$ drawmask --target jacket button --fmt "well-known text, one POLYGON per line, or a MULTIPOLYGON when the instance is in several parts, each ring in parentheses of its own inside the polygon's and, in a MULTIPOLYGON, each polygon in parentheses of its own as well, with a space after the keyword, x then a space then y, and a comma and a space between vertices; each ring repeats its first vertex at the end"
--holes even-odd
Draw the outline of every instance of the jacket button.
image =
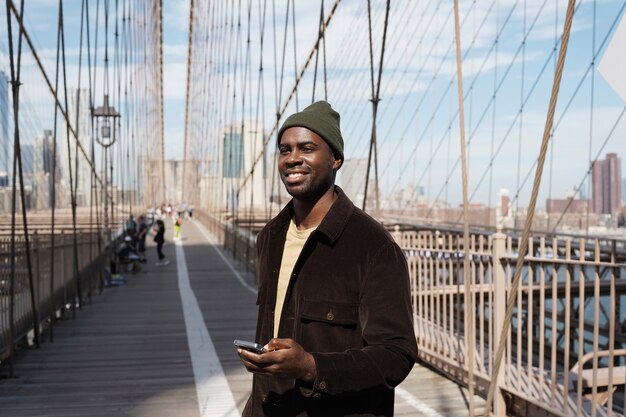
POLYGON ((327 387, 327 385, 325 381, 321 381, 319 384, 319 388, 322 390, 325 390, 327 387))
POLYGON ((329 321, 333 321, 335 317, 333 313, 332 312, 328 312, 326 315, 326 319, 329 321))

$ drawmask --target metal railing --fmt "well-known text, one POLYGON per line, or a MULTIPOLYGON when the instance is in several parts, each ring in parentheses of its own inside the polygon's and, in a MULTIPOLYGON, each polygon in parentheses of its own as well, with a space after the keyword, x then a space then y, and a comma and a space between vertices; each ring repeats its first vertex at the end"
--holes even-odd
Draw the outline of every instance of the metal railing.
POLYGON ((475 323, 465 323, 463 255, 464 249, 463 239, 459 234, 434 231, 395 231, 394 236, 405 252, 410 269, 415 325, 421 359, 462 383, 467 384, 467 352, 474 351, 476 392, 484 394, 492 378, 496 378, 499 394, 494 409, 495 415, 533 415, 532 410, 543 415, 570 416, 617 415, 624 412, 624 385, 626 377, 626 333, 626 283, 625 266, 615 261, 615 245, 601 248, 600 241, 593 241, 591 246, 583 239, 538 239, 538 246, 531 241, 511 324, 506 340, 506 356, 499 376, 492 375, 495 354, 505 317, 506 301, 517 258, 517 241, 500 233, 489 236, 472 236, 470 240, 470 270, 468 275, 474 307, 475 323), (475 340, 468 340, 464 328, 469 325, 475 326, 475 340))
MULTIPOLYGON (((626 396, 626 269, 623 243, 609 240, 587 240, 570 236, 550 238, 538 237, 531 239, 510 328, 506 337, 506 356, 499 375, 493 376, 495 354, 505 318, 506 302, 517 258, 519 240, 500 233, 470 235, 470 280, 475 322, 466 324, 464 272, 463 268, 464 244, 459 230, 402 230, 396 225, 391 232, 405 254, 409 267, 415 328, 421 360, 462 384, 468 385, 468 351, 474 351, 475 392, 485 397, 492 378, 497 378, 497 393, 494 415, 623 416, 626 396), (465 337, 469 324, 474 326, 474 341, 465 337)), ((221 218, 200 214, 199 218, 234 256, 255 272, 256 256, 254 231, 241 228, 221 218)))
POLYGON ((77 249, 78 275, 75 274, 74 253, 74 238, 71 232, 63 231, 53 234, 35 230, 30 237, 30 251, 33 281, 32 289, 29 280, 24 235, 16 235, 15 275, 12 292, 11 283, 11 240, 9 234, 3 234, 0 238, 0 360, 7 359, 12 345, 27 342, 26 338, 37 332, 41 333, 49 322, 53 322, 62 311, 79 307, 79 300, 90 299, 92 294, 102 288, 102 273, 104 269, 105 254, 98 251, 98 241, 101 237, 96 230, 82 230, 77 233, 77 249), (54 246, 54 270, 52 271, 52 250, 54 246), (13 331, 11 331, 11 309, 13 313, 13 331))

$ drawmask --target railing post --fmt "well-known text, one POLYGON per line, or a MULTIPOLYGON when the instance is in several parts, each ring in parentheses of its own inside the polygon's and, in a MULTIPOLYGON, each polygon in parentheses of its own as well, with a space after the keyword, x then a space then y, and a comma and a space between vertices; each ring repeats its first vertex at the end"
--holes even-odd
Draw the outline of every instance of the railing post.
MULTIPOLYGON (((492 251, 493 273, 494 297, 494 350, 491 355, 495 356, 497 347, 499 345, 501 337, 501 332, 504 326, 504 321, 506 313, 506 276, 503 264, 502 259, 505 254, 505 249, 506 235, 501 232, 501 227, 492 237, 492 251)), ((494 397, 493 412, 496 417, 506 417, 506 407, 501 389, 505 384, 505 367, 501 366, 497 375, 491 376, 497 380, 496 391, 494 397)))
POLYGON ((402 248, 402 232, 400 231, 400 227, 399 225, 395 225, 394 227, 394 231, 392 232, 392 236, 396 243, 402 248))

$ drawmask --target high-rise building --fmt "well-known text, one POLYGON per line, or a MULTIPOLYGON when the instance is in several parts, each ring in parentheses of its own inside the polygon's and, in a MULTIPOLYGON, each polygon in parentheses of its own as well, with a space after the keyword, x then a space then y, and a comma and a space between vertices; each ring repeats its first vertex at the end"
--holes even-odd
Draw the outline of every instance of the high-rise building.
POLYGON ((50 208, 52 188, 52 174, 54 158, 54 138, 51 130, 44 130, 42 134, 36 138, 34 148, 34 176, 33 180, 34 190, 34 204, 37 209, 45 209, 50 208))
POLYGON ((8 97, 9 87, 9 81, 7 75, 2 71, 0 71, 0 173, 10 173, 9 164, 10 159, 9 154, 10 143, 9 132, 9 102, 8 97))
POLYGON ((34 167, 35 146, 32 144, 21 144, 20 149, 22 165, 22 170, 23 174, 27 176, 33 174, 35 166, 34 167))
POLYGON ((621 208, 622 196, 622 181, 621 160, 616 153, 608 153, 605 160, 597 160, 592 163, 592 204, 593 212, 599 214, 614 214, 621 208))
MULTIPOLYGON (((67 128, 65 123, 63 123, 62 136, 58 139, 63 144, 59 147, 63 149, 61 162, 63 168, 62 179, 65 196, 65 202, 71 202, 70 173, 71 168, 71 181, 73 186, 76 190, 76 204, 79 206, 89 206, 91 199, 91 168, 89 162, 78 147, 76 138, 70 129, 69 138, 69 149, 67 141, 67 128)), ((68 117, 73 128, 83 149, 89 154, 90 146, 90 127, 91 113, 90 115, 89 92, 86 88, 78 90, 70 90, 68 100, 68 117)))
POLYGON ((215 196, 217 207, 225 207, 230 211, 264 210, 267 200, 266 180, 267 172, 266 160, 263 156, 263 132, 260 124, 256 121, 245 121, 243 125, 237 124, 226 126, 221 133, 220 153, 222 157, 217 171, 219 176, 218 185, 220 190, 215 196), (258 163, 254 165, 256 158, 260 158, 258 163))
MULTIPOLYGON (((358 207, 362 207, 363 204, 365 179, 367 171, 367 158, 359 158, 357 159, 346 159, 338 172, 337 184, 342 188, 345 193, 354 203, 358 207)), ((372 189, 370 188, 368 192, 371 196, 372 189)))

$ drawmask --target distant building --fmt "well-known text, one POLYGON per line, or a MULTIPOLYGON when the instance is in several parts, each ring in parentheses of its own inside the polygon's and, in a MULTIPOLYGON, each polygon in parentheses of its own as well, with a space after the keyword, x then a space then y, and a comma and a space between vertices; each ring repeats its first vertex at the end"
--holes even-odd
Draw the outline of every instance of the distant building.
POLYGON ((499 197, 498 202, 496 208, 496 224, 505 227, 514 227, 514 210, 511 206, 510 193, 508 189, 502 188, 499 192, 499 197))
POLYGON ((424 196, 424 188, 420 186, 408 185, 407 186, 395 192, 388 198, 389 202, 386 208, 398 210, 410 210, 426 203, 424 196))
POLYGON ((165 204, 171 203, 175 207, 181 203, 182 181, 183 162, 178 160, 164 160, 165 192, 165 204))
POLYGON ((9 118, 9 102, 8 97, 9 87, 9 80, 6 74, 2 71, 0 71, 0 172, 10 173, 9 166, 10 156, 9 118))
MULTIPOLYGON (((63 123, 62 136, 58 138, 62 144, 59 148, 63 150, 63 156, 61 159, 63 165, 62 174, 64 186, 66 202, 71 202, 70 173, 70 168, 72 173, 71 181, 73 186, 76 190, 76 202, 78 206, 86 206, 90 205, 91 199, 91 168, 89 162, 85 157, 77 145, 77 140, 70 129, 69 144, 68 149, 67 137, 67 128, 65 123, 63 123)), ((89 154, 91 143, 90 135, 91 129, 91 110, 89 100, 89 92, 87 89, 73 90, 69 91, 68 104, 68 117, 73 128, 83 149, 89 154)))
POLYGON ((546 199, 546 212, 550 214, 554 213, 558 214, 569 213, 576 213, 581 214, 587 212, 590 201, 584 198, 584 196, 581 189, 580 192, 575 186, 572 189, 566 192, 564 198, 550 199, 546 199))
POLYGON ((34 164, 35 146, 32 144, 20 144, 21 155, 22 167, 22 171, 24 175, 28 176, 34 173, 34 164))
POLYGON ((605 160, 597 160, 592 163, 592 208, 594 213, 601 214, 615 214, 621 208, 622 198, 622 181, 621 160, 616 153, 608 153, 605 160))
POLYGON ((263 133, 260 123, 256 121, 248 120, 243 123, 235 123, 224 127, 220 133, 219 154, 223 156, 217 162, 215 169, 216 176, 214 182, 217 186, 217 192, 212 196, 216 208, 225 208, 231 211, 265 210, 268 192, 266 189, 267 185, 267 162, 263 154, 263 133))
POLYGON ((50 208, 52 188, 52 176, 54 157, 54 138, 51 130, 44 130, 43 133, 36 138, 34 148, 34 157, 33 188, 34 206, 38 209, 45 209, 50 208))
POLYGON ((365 178, 367 171, 367 158, 357 158, 355 159, 346 159, 338 172, 337 184, 342 188, 345 193, 354 203, 357 207, 362 207, 363 203, 365 178))
POLYGON ((589 200, 585 199, 575 199, 571 197, 560 199, 546 199, 546 210, 548 214, 557 213, 586 213, 589 202, 589 200))

